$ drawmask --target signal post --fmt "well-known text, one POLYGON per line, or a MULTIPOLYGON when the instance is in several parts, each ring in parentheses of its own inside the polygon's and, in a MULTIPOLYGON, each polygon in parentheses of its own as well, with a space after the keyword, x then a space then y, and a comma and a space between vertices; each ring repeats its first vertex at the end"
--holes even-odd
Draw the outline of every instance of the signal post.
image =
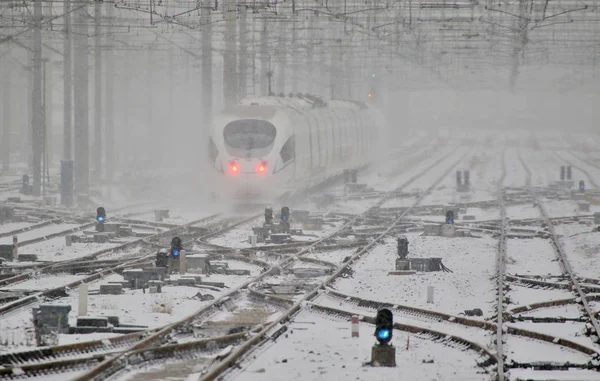
POLYGON ((376 327, 375 334, 378 343, 374 344, 372 348, 371 366, 396 367, 396 360, 395 362, 396 351, 395 347, 390 344, 392 338, 394 326, 393 325, 393 313, 388 309, 383 308, 378 310, 375 322, 376 327))

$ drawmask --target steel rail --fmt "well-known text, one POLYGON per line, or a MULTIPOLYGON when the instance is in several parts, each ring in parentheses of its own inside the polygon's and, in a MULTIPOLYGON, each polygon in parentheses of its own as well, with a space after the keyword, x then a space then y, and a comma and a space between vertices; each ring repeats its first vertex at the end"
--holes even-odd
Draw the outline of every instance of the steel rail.
MULTIPOLYGON (((288 257, 282 261, 272 266, 268 269, 257 276, 234 289, 193 314, 177 322, 171 324, 162 329, 158 332, 132 347, 130 350, 138 350, 146 347, 156 342, 176 329, 194 321, 197 316, 204 314, 226 298, 234 295, 247 288, 251 284, 264 278, 279 270, 282 267, 294 262, 297 257, 310 253, 313 248, 331 239, 348 227, 359 218, 366 214, 371 210, 378 207, 387 201, 390 197, 383 197, 381 200, 361 214, 355 216, 351 220, 339 227, 333 232, 322 238, 317 240, 312 244, 299 251, 296 255, 288 257)), ((78 377, 72 381, 88 381, 100 378, 103 374, 111 372, 111 368, 127 355, 129 351, 122 353, 118 356, 103 362, 93 369, 78 377)), ((282 319, 277 319, 276 323, 273 323, 259 333, 243 344, 234 352, 224 360, 221 364, 228 364, 232 355, 241 355, 251 346, 256 343, 257 338, 263 337, 269 329, 282 319)), ((457 151, 458 147, 418 173, 392 192, 402 189, 406 187, 438 165, 457 151)), ((288 310, 287 316, 296 311, 299 307, 295 305, 292 309, 288 310)), ((428 191, 432 190, 435 185, 448 174, 444 173, 443 177, 434 184, 428 191)), ((371 248, 378 241, 374 241, 364 248, 371 248)), ((364 249, 360 251, 361 255, 367 251, 364 249)), ((339 275, 342 271, 338 270, 335 274, 339 275)), ((456 165, 455 163, 448 172, 456 165)), ((426 192, 419 200, 427 193, 426 192)))
MULTIPOLYGON (((319 291, 339 277, 351 265, 367 253, 399 223, 411 212, 412 208, 419 204, 464 158, 469 153, 467 153, 449 167, 427 190, 422 193, 412 206, 405 211, 391 224, 387 230, 357 253, 353 254, 349 260, 343 264, 330 276, 311 291, 295 302, 289 310, 278 318, 265 327, 262 331, 237 348, 220 363, 213 368, 208 370, 199 381, 211 381, 216 379, 229 369, 234 363, 240 359, 250 350, 261 343, 263 338, 276 326, 288 320, 302 310, 304 304, 317 296, 319 291)), ((377 203, 377 206, 382 205, 385 201, 377 203)), ((425 169, 425 173, 432 168, 425 169)), ((75 381, 83 381, 81 378, 75 381)), ((414 181, 414 178, 408 181, 414 181)), ((421 172, 419 175, 425 174, 421 172)), ((349 224, 345 224, 344 228, 349 224)))
POLYGON ((497 305, 496 339, 497 381, 505 381, 504 366, 504 349, 503 342, 505 305, 504 300, 506 269, 506 232, 507 220, 505 198, 504 183, 507 173, 505 159, 505 149, 502 152, 502 175, 498 181, 497 192, 498 206, 500 210, 500 233, 498 243, 498 248, 496 265, 497 269, 497 290, 498 294, 497 305))
POLYGON ((600 336, 600 326, 589 305, 587 295, 583 290, 576 275, 569 262, 565 251, 559 239, 553 224, 546 210, 531 185, 531 172, 522 157, 521 153, 519 151, 519 159, 528 175, 528 179, 527 188, 531 196, 535 201, 546 224, 551 235, 552 245, 559 259, 564 270, 567 274, 582 305, 597 338, 600 336))

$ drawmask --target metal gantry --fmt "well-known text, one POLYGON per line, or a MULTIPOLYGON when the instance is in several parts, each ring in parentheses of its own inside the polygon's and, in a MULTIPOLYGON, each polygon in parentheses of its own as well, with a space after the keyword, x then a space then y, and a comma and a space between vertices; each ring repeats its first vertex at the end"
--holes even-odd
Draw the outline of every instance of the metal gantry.
MULTIPOLYGON (((532 88, 545 90, 549 83, 560 91, 599 88, 597 75, 600 41, 600 0, 442 0, 362 1, 350 0, 320 1, 297 0, 289 1, 135 0, 95 1, 87 0, 4 0, 0 5, 0 62, 11 69, 3 71, 2 84, 10 83, 10 96, 3 96, 4 109, 11 109, 11 97, 31 106, 26 114, 14 112, 8 117, 11 130, 3 129, 10 152, 22 152, 22 161, 31 163, 35 182, 41 175, 40 156, 32 154, 42 145, 49 144, 49 151, 76 162, 76 183, 83 193, 88 187, 90 163, 96 178, 113 178, 113 172, 127 167, 139 157, 160 167, 166 159, 151 150, 133 146, 128 140, 132 133, 145 138, 150 146, 162 143, 165 126, 174 131, 187 131, 183 126, 198 125, 186 143, 190 149, 203 142, 203 132, 210 124, 214 112, 246 96, 274 93, 313 93, 320 96, 376 102, 389 89, 409 91, 442 87, 454 88, 519 90, 532 88), (41 61, 50 59, 48 78, 54 78, 52 107, 62 106, 63 113, 50 112, 48 142, 42 142, 43 120, 40 80, 41 61), (381 85, 375 89, 370 74, 376 73, 381 85), (63 77, 62 91, 55 81, 63 77), (378 97, 367 97, 375 91, 378 97)), ((2 155, 4 168, 8 168, 9 155, 2 155)))

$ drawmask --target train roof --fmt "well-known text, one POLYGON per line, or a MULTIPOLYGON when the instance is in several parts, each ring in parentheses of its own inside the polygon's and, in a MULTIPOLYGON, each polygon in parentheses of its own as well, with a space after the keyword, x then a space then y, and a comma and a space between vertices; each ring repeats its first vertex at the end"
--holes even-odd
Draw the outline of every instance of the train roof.
POLYGON ((281 107, 274 106, 270 105, 259 105, 254 106, 246 105, 238 105, 231 107, 227 108, 221 112, 222 115, 227 116, 232 116, 240 118, 257 119, 271 119, 274 115, 276 111, 280 110, 281 107))
POLYGON ((239 104, 224 111, 225 114, 236 114, 249 112, 251 115, 253 112, 249 106, 256 106, 256 112, 260 113, 264 112, 270 114, 274 113, 277 109, 289 107, 294 108, 345 108, 355 110, 368 108, 364 103, 342 100, 335 100, 326 102, 319 98, 308 94, 290 94, 290 96, 266 96, 246 98, 240 101, 239 104), (258 111, 258 109, 264 109, 264 111, 258 111))

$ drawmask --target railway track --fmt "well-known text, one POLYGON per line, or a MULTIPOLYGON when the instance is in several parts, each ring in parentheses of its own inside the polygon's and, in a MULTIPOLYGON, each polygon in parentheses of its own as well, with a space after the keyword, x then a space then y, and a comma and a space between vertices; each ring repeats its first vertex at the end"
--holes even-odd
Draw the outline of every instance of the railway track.
MULTIPOLYGON (((360 215, 355 217, 332 233, 327 236, 317 240, 312 245, 308 246, 301 250, 295 255, 289 256, 276 264, 271 266, 265 271, 226 294, 220 297, 199 311, 184 319, 170 325, 147 337, 143 340, 137 343, 127 351, 122 352, 118 355, 103 361, 96 367, 75 379, 82 380, 103 379, 119 370, 123 359, 130 355, 132 351, 140 350, 161 342, 161 340, 172 332, 182 328, 197 320, 198 316, 205 316, 214 308, 243 290, 247 289, 249 285, 266 277, 272 274, 280 268, 288 266, 294 262, 296 258, 310 253, 312 249, 333 238, 335 235, 360 217, 360 215)), ((440 159, 404 183, 400 188, 404 188, 445 160, 446 156, 440 159)), ((243 344, 238 349, 246 348, 253 345, 256 339, 264 336, 265 334, 275 322, 266 327, 243 344)), ((362 255, 377 241, 374 241, 361 250, 362 255)), ((288 316, 297 310, 296 307, 287 311, 283 316, 288 316)), ((373 207, 378 207, 386 201, 388 197, 385 197, 373 207)), ((224 359, 223 364, 227 363, 234 353, 224 359)), ((453 150, 448 156, 454 154, 453 150)), ((369 208, 364 214, 368 212, 369 208)))
MULTIPOLYGON (((322 289, 332 282, 345 272, 349 266, 355 263, 367 253, 384 237, 390 233, 394 228, 412 210, 409 207, 405 212, 398 216, 385 232, 381 234, 370 243, 352 255, 349 260, 345 262, 331 275, 299 299, 293 302, 285 314, 276 319, 265 327, 262 331, 238 347, 218 364, 208 370, 200 379, 203 381, 215 380, 228 370, 230 366, 241 359, 250 350, 260 345, 265 337, 277 331, 277 327, 287 321, 291 320, 302 310, 304 305, 314 299, 322 289)), ((417 205, 451 172, 454 167, 464 159, 465 155, 455 162, 425 191, 421 194, 413 205, 417 205)), ((378 207, 384 204, 388 200, 387 196, 385 199, 377 203, 374 207, 378 207)), ((403 184, 400 188, 404 188, 416 178, 412 178, 408 183, 403 184)), ((279 299, 282 304, 286 302, 278 298, 271 296, 271 300, 279 299)), ((366 214, 373 207, 363 213, 366 214)), ((348 223, 354 222, 357 217, 348 223)), ((306 251, 302 250, 299 255, 306 251)), ((424 172, 428 172, 429 168, 424 172)))
MULTIPOLYGON (((594 317, 587 298, 587 294, 583 290, 577 276, 573 270, 568 260, 567 256, 555 230, 554 225, 550 219, 546 210, 529 183, 528 182, 527 186, 533 199, 534 199, 551 235, 551 243, 559 259, 564 272, 566 273, 576 295, 580 298, 584 311, 587 316, 596 336, 600 335, 600 326, 596 318, 594 317)), ((530 179, 531 172, 520 155, 519 157, 528 175, 530 179)))
MULTIPOLYGON (((16 284, 22 282, 40 274, 55 273, 68 269, 72 266, 77 268, 82 263, 94 261, 103 256, 107 256, 126 251, 130 251, 138 247, 152 247, 152 241, 166 237, 170 234, 174 234, 183 229, 188 229, 194 225, 207 223, 220 216, 220 212, 191 222, 187 224, 174 226, 153 235, 133 240, 113 247, 101 249, 81 257, 67 260, 41 264, 28 267, 28 269, 33 269, 36 271, 29 271, 7 278, 0 280, 0 287, 4 287, 16 284)), ((119 259, 123 263, 136 258, 119 259)))
MULTIPOLYGON (((482 355, 480 365, 486 367, 496 365, 499 373, 507 369, 533 367, 552 369, 566 368, 564 364, 537 364, 514 362, 504 364, 503 350, 498 347, 498 342, 509 336, 520 336, 564 346, 591 356, 597 355, 597 351, 579 343, 551 336, 506 325, 514 311, 506 309, 503 299, 503 291, 507 281, 521 281, 544 288, 548 284, 563 284, 565 277, 554 283, 505 274, 504 266, 508 225, 504 204, 506 200, 502 184, 505 171, 503 167, 503 176, 499 182, 497 206, 501 209, 501 218, 496 222, 495 231, 499 233, 498 266, 498 311, 496 324, 427 310, 364 299, 340 293, 327 287, 366 254, 387 235, 394 233, 403 219, 433 188, 435 184, 420 196, 412 207, 403 210, 384 231, 377 231, 377 236, 370 241, 357 241, 346 247, 330 246, 340 249, 361 248, 340 266, 323 260, 308 259, 305 255, 326 248, 328 243, 336 237, 336 232, 361 220, 365 214, 347 216, 348 221, 329 235, 307 244, 271 246, 237 249, 211 244, 192 236, 186 243, 194 242, 212 248, 212 254, 221 256, 225 259, 242 260, 263 268, 261 274, 211 303, 190 317, 160 329, 94 342, 82 343, 77 350, 75 346, 52 347, 44 356, 33 350, 31 355, 13 354, 12 364, 5 369, 0 368, 0 378, 24 377, 67 372, 77 368, 76 380, 102 380, 118 375, 126 369, 136 369, 143 365, 162 364, 166 361, 202 358, 206 368, 202 381, 217 379, 232 370, 231 366, 247 356, 248 352, 263 347, 269 337, 274 339, 283 332, 283 328, 302 311, 347 320, 357 312, 353 305, 370 311, 383 307, 393 308, 400 316, 431 323, 458 324, 492 334, 496 334, 496 352, 492 351, 485 345, 462 334, 450 334, 442 328, 424 327, 420 324, 396 324, 395 329, 410 332, 423 338, 474 352, 477 356, 482 355), (192 325, 203 324, 226 303, 236 303, 247 296, 279 308, 283 311, 275 320, 235 334, 181 342, 172 342, 185 336, 184 332, 192 325), (322 281, 297 300, 262 293, 254 288, 256 282, 292 265, 299 261, 335 269, 334 273, 322 281), (319 295, 325 295, 351 307, 336 307, 319 302, 319 295), (260 250, 266 252, 269 262, 253 259, 251 255, 260 250)), ((582 288, 587 293, 597 279, 580 280, 582 288)), ((595 369, 592 363, 570 364, 572 368, 595 369)), ((373 316, 363 316, 360 320, 368 324, 374 324, 373 316)), ((152 247, 161 246, 151 239, 147 244, 152 247)), ((589 300, 597 300, 594 295, 588 295, 589 300)))
MULTIPOLYGON (((326 239, 323 239, 316 242, 315 242, 314 246, 318 245, 319 244, 325 240, 326 239)), ((134 349, 140 347, 140 345, 136 345, 135 347, 134 345, 134 349)), ((303 254, 302 251, 297 255, 301 255, 303 254)), ((386 202, 383 199, 381 203, 386 202)), ((309 251, 308 250, 304 250, 305 253, 309 251)), ((412 180, 408 182, 410 183, 412 180)), ((405 186, 408 185, 407 183, 405 186)), ((325 238, 327 238, 326 236, 325 238)), ((210 305, 209 307, 211 307, 210 305)), ((207 309, 208 311, 208 308, 207 309)))
MULTIPOLYGON (((526 187, 531 198, 537 207, 541 216, 541 221, 546 227, 549 233, 548 238, 555 253, 558 259, 563 276, 556 277, 551 281, 536 279, 532 277, 527 278, 514 276, 508 277, 512 281, 527 285, 530 287, 564 289, 571 291, 575 294, 575 298, 558 299, 544 302, 532 303, 526 306, 520 306, 514 307, 510 310, 511 320, 515 320, 514 314, 520 313, 537 309, 569 304, 576 302, 581 305, 585 320, 585 324, 593 342, 597 344, 597 340, 600 330, 600 326, 597 319, 590 306, 590 301, 597 300, 597 295, 589 293, 599 291, 595 285, 595 280, 590 280, 587 285, 585 281, 582 282, 572 268, 569 262, 568 257, 562 245, 554 227, 558 220, 550 218, 536 191, 531 185, 531 171, 519 153, 519 159, 527 174, 527 182, 526 187)), ((599 351, 586 347, 590 351, 590 355, 597 356, 599 351)), ((562 319, 555 319, 558 324, 562 319)))
MULTIPOLYGON (((484 333, 492 333, 497 334, 497 324, 481 320, 467 318, 448 314, 436 311, 384 302, 365 299, 352 295, 347 295, 327 288, 325 291, 328 297, 333 297, 337 303, 360 307, 362 309, 368 309, 374 315, 379 308, 387 308, 397 312, 399 316, 406 317, 404 319, 417 320, 429 323, 438 323, 436 330, 440 332, 444 332, 448 333, 452 325, 460 325, 470 329, 476 329, 484 333)), ((593 355, 597 352, 594 349, 584 346, 574 341, 562 339, 558 342, 554 336, 546 335, 533 331, 519 328, 503 326, 506 335, 517 336, 523 337, 550 344, 562 346, 589 355, 593 355)), ((345 310, 350 312, 355 315, 362 315, 365 311, 345 308, 345 310)), ((473 338, 473 331, 465 331, 464 336, 473 338)), ((312 304, 316 304, 327 307, 331 305, 321 303, 317 300, 312 304)), ((483 345, 487 341, 481 335, 479 345, 483 345)), ((499 359, 499 352, 496 351, 495 356, 499 359)))
MULTIPOLYGON (((483 355, 484 359, 478 365, 484 368, 499 362, 495 354, 484 346, 469 339, 445 332, 438 331, 430 328, 403 323, 396 322, 393 329, 419 335, 425 339, 438 342, 445 344, 452 343, 458 345, 458 349, 466 349, 474 351, 479 355, 483 355)), ((308 307, 310 311, 315 311, 326 314, 328 316, 336 316, 344 320, 349 321, 356 312, 322 305, 313 303, 310 303, 308 307)), ((374 325, 375 323, 375 317, 371 316, 361 316, 360 321, 374 325)))
MULTIPOLYGON (((11 378, 18 375, 25 375, 32 376, 54 372, 66 371, 74 368, 89 367, 102 361, 110 356, 116 355, 160 331, 160 329, 151 329, 144 332, 125 335, 113 338, 52 347, 29 351, 0 355, 1 362, 6 369, 0 369, 0 378, 11 378)), ((0 306, 0 313, 7 313, 37 301, 40 295, 34 294, 16 301, 11 304, 0 306)), ((58 292, 64 294, 66 289, 72 288, 84 282, 90 282, 98 278, 98 273, 92 276, 52 290, 45 291, 42 296, 51 295, 58 292)), ((237 223, 229 224, 216 232, 211 231, 207 236, 225 233, 252 218, 257 217, 244 218, 237 223)), ((257 260, 235 255, 229 258, 259 266, 266 267, 267 263, 257 260)), ((153 259, 154 253, 137 259, 134 263, 120 265, 123 269, 129 265, 135 265, 144 260, 153 259)), ((212 216, 207 218, 185 224, 191 226, 201 223, 205 220, 211 220, 212 216)), ((102 272, 112 272, 118 270, 113 267, 102 272)), ((179 225, 178 230, 184 228, 179 225)), ((202 343, 197 343, 200 347, 202 343)))
MULTIPOLYGON (((156 254, 152 252, 149 254, 117 260, 116 264, 109 264, 106 268, 102 268, 94 273, 74 282, 20 298, 12 302, 0 306, 0 316, 13 312, 19 309, 36 302, 41 298, 55 298, 56 296, 65 295, 69 289, 73 289, 83 283, 89 283, 97 280, 108 274, 116 272, 134 266, 139 266, 141 263, 153 260, 156 254)), ((191 226, 212 220, 214 216, 209 216, 169 230, 147 237, 133 241, 108 249, 103 249, 81 258, 67 261, 50 264, 41 267, 35 272, 30 272, 6 279, 0 281, 0 286, 12 285, 31 278, 40 273, 51 273, 56 272, 56 268, 63 269, 73 266, 77 266, 81 263, 97 259, 100 255, 113 254, 122 251, 131 250, 137 246, 152 245, 149 241, 167 237, 191 226)))
POLYGON ((504 362, 505 358, 504 351, 504 334, 505 296, 506 262, 506 256, 507 222, 504 182, 507 174, 505 159, 505 152, 503 149, 502 156, 502 173, 498 183, 498 205, 500 212, 500 217, 497 260, 496 266, 497 268, 497 291, 498 293, 496 317, 496 350, 497 372, 497 381, 505 381, 505 369, 504 362))

